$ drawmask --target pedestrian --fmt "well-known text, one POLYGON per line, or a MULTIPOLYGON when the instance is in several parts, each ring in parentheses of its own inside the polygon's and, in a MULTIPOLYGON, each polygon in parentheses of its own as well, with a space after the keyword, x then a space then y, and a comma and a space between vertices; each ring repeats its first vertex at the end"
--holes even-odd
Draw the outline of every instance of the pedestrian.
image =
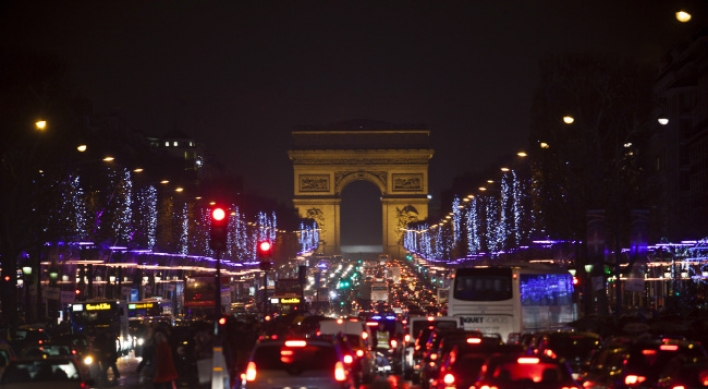
POLYGON ((94 340, 94 345, 100 368, 102 382, 107 382, 108 369, 112 369, 113 373, 113 380, 116 381, 120 376, 120 374, 116 364, 117 354, 115 338, 110 330, 106 331, 101 331, 94 340))
POLYGON ((141 353, 142 358, 136 369, 136 373, 140 374, 145 365, 154 365, 155 350, 154 331, 153 326, 147 326, 147 329, 144 334, 143 343, 141 353))
POLYGON ((155 371, 155 375, 153 381, 155 389, 172 389, 177 387, 175 381, 179 378, 174 362, 173 357, 172 350, 170 346, 165 332, 161 330, 157 330, 154 334, 155 348, 155 360, 156 364, 155 371))

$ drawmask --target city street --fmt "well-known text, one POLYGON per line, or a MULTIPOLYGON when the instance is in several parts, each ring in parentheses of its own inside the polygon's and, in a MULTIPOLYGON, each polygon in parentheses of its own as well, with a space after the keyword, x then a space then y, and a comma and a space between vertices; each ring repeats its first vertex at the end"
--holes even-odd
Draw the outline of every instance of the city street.
MULTIPOLYGON (((114 388, 153 389, 152 376, 152 369, 148 366, 141 371, 141 374, 136 373, 136 369, 141 359, 129 354, 118 359, 117 364, 120 374, 119 380, 113 381, 113 374, 108 374, 109 383, 102 383, 96 382, 95 388, 107 389, 114 388)), ((379 376, 373 383, 366 385, 362 385, 360 389, 415 389, 417 386, 412 385, 410 381, 403 381, 400 376, 394 375, 389 376, 379 376)), ((178 388, 191 388, 193 387, 184 383, 179 383, 178 388)), ((203 386, 206 389, 211 388, 210 383, 203 386)))

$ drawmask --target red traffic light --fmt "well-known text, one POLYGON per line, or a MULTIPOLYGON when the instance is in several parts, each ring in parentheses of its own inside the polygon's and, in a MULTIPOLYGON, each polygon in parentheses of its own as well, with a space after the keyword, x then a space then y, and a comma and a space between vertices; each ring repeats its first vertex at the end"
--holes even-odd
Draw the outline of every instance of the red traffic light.
POLYGON ((222 208, 217 207, 212 210, 211 215, 213 220, 218 221, 224 220, 226 216, 226 211, 222 208))
POLYGON ((260 242, 258 246, 260 252, 266 253, 271 251, 271 243, 267 241, 262 241, 264 242, 260 242))

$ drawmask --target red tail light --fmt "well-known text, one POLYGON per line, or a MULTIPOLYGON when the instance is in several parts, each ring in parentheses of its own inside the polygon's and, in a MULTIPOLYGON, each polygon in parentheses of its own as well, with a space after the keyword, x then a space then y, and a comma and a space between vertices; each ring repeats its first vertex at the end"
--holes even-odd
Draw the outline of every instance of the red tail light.
POLYGON ((247 366, 246 373, 246 380, 250 382, 254 381, 256 378, 256 366, 254 362, 249 362, 247 366))
POLYGON ((437 359, 438 357, 437 353, 431 353, 430 356, 430 360, 434 360, 433 361, 437 359))
POLYGON ((335 371, 334 373, 336 382, 337 381, 342 382, 346 380, 346 372, 344 368, 344 364, 340 361, 337 361, 335 365, 335 371))
POLYGON ((631 386, 639 384, 645 381, 647 377, 642 376, 632 375, 628 375, 625 377, 625 381, 624 381, 626 385, 631 386))
POLYGON ((362 350, 356 350, 356 355, 359 357, 363 357, 364 353, 364 351, 362 350))
POLYGON ((444 376, 443 381, 446 385, 451 385, 455 383, 455 378, 453 374, 449 373, 448 373, 444 376))
POLYGON ((574 386, 570 387, 565 387, 565 386, 560 389, 579 389, 575 387, 574 386))
POLYGON ((411 335, 407 334, 404 337, 404 341, 406 342, 410 342, 411 337, 409 336, 411 335))
POLYGON ((362 339, 367 339, 368 337, 368 333, 365 331, 361 333, 363 334, 361 335, 362 339))
POLYGON ((675 386, 671 389, 684 389, 686 388, 682 385, 678 385, 680 386, 675 386))
POLYGON ((345 364, 351 364, 353 361, 353 357, 350 355, 345 355, 343 359, 345 364))
POLYGON ((667 351, 677 351, 679 348, 679 346, 677 345, 660 345, 660 350, 667 351))
POLYGON ((397 340, 395 339, 391 339, 390 343, 392 348, 396 348, 398 344, 397 340))
POLYGON ((469 344, 480 344, 482 340, 481 338, 467 338, 466 341, 469 344))

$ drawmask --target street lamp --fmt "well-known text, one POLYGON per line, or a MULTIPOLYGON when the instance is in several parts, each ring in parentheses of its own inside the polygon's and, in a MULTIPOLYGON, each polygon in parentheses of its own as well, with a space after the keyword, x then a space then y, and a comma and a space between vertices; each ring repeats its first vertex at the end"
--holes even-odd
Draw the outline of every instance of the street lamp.
POLYGON ((675 15, 677 20, 682 23, 685 23, 691 20, 692 16, 691 14, 683 10, 681 10, 675 13, 675 15))
POLYGON ((47 125, 47 121, 43 120, 38 120, 35 124, 36 129, 40 131, 42 131, 46 129, 47 125))

